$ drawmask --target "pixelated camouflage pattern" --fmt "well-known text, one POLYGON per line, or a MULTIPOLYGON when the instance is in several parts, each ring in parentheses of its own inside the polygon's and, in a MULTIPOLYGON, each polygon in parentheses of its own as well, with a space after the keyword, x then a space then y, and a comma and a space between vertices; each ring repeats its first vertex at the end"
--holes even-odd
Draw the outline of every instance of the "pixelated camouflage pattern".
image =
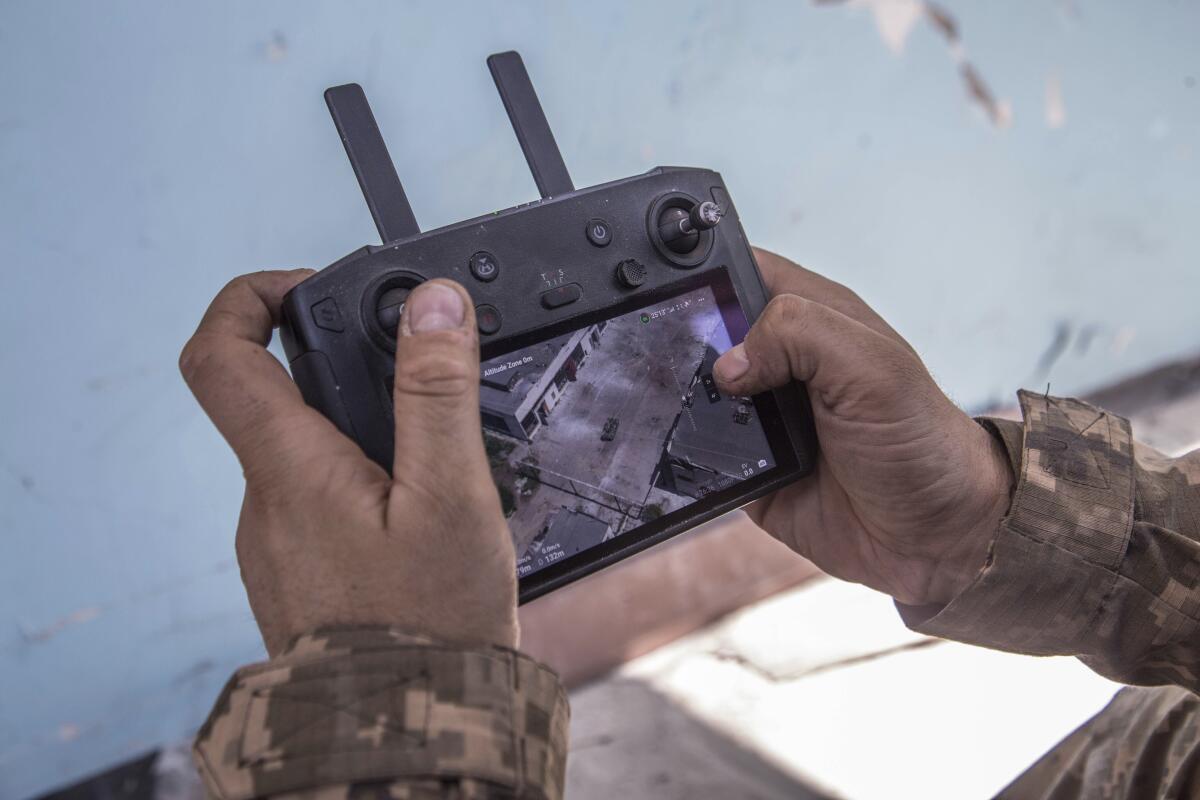
POLYGON ((1138 685, 1174 684, 1200 692, 1200 455, 1200 451, 1173 459, 1133 441, 1128 421, 1080 401, 1024 392, 1019 394, 1025 424, 996 419, 984 421, 1017 456, 1012 463, 1017 480, 1010 512, 998 529, 987 563, 973 584, 941 610, 900 608, 906 622, 921 632, 1007 650, 1040 655, 1076 655, 1096 671, 1121 682, 1138 685))
POLYGON ((346 784, 274 795, 271 800, 520 800, 531 795, 518 794, 511 790, 484 782, 468 779, 433 780, 401 779, 402 780, 346 784))
POLYGON ((1200 450, 1173 459, 1135 442, 1128 421, 1077 400, 1020 392, 1024 423, 998 419, 981 420, 1006 446, 1017 480, 1010 511, 999 527, 985 566, 972 584, 944 608, 898 607, 907 625, 923 633, 1009 651, 1039 655, 1075 655, 1097 672, 1123 683, 1163 688, 1123 690, 1104 711, 1065 740, 1002 793, 1003 798, 1200 798, 1200 668, 1200 450))
POLYGON ((553 671, 518 653, 500 648, 466 649, 388 629, 338 629, 302 636, 277 658, 239 670, 225 688, 197 739, 193 753, 210 796, 231 800, 268 797, 328 799, 363 798, 558 799, 563 793, 569 710, 565 692, 553 671))
POLYGON ((1200 697, 1181 687, 1124 688, 1105 709, 1061 742, 998 795, 999 800, 1123 800, 1135 798, 1200 798, 1200 697))

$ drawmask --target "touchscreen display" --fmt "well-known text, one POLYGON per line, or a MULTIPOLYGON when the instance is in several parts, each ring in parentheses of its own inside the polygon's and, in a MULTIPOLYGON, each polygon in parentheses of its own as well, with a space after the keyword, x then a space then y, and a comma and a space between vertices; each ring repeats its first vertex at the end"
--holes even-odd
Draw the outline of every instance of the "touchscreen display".
POLYGON ((711 286, 704 286, 488 360, 481 364, 481 408, 486 449, 517 552, 519 577, 526 576, 776 466, 755 402, 749 398, 724 395, 711 377, 714 360, 743 337, 747 323, 735 300, 720 304, 711 286))

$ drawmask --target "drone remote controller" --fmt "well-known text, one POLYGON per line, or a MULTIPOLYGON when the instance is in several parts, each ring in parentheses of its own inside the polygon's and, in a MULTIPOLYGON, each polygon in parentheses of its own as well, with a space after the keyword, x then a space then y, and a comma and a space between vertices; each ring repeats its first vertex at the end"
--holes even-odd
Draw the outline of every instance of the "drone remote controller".
POLYGON ((795 383, 754 397, 725 397, 711 376, 714 359, 742 339, 768 300, 750 247, 720 174, 701 168, 659 167, 640 175, 576 190, 518 53, 492 55, 487 62, 542 198, 536 201, 427 232, 421 232, 363 92, 355 83, 326 90, 326 101, 383 242, 354 251, 293 288, 284 301, 281 336, 292 374, 304 398, 390 472, 394 430, 392 388, 396 330, 405 298, 417 284, 439 276, 465 285, 475 304, 481 343, 481 415, 487 452, 517 553, 522 603, 764 495, 812 471, 817 447, 804 386, 795 383))

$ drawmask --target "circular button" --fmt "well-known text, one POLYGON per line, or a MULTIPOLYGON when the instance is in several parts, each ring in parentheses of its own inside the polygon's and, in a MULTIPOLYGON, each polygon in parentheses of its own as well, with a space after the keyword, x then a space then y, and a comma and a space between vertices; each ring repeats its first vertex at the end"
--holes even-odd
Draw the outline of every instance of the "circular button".
POLYGON ((499 311, 493 306, 489 304, 482 304, 476 307, 477 325, 480 333, 487 335, 496 333, 501 328, 501 316, 499 311))
POLYGON ((628 259, 620 262, 617 266, 616 273, 618 281, 624 286, 628 288, 635 288, 640 286, 645 282, 647 275, 647 271, 644 265, 635 259, 628 259))
POLYGON ((470 271, 475 278, 484 282, 489 282, 493 280, 497 277, 499 269, 498 261, 492 253, 485 251, 480 251, 473 254, 469 261, 469 267, 470 271))
POLYGON ((612 231, 611 227, 604 219, 594 218, 588 221, 586 228, 586 234, 589 241, 594 245, 598 247, 603 247, 608 245, 612 240, 612 231))

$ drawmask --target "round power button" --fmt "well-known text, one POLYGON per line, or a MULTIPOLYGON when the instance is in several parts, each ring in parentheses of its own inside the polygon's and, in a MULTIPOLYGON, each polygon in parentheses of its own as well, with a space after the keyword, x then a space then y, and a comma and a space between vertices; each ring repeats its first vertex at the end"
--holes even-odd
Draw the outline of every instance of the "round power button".
POLYGON ((594 245, 598 247, 603 247, 608 245, 612 240, 612 230, 610 225, 604 219, 594 218, 587 222, 586 233, 588 240, 594 245))

